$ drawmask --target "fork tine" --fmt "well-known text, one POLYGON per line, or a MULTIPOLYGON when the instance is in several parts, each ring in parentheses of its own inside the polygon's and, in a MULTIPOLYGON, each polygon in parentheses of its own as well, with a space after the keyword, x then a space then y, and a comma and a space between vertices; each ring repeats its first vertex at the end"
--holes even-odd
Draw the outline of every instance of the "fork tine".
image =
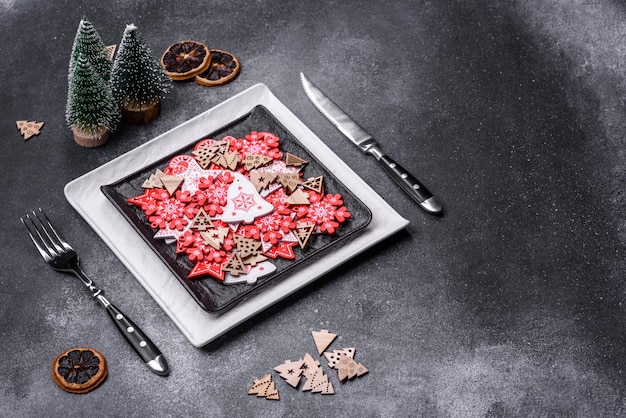
POLYGON ((30 237, 39 252, 45 261, 49 262, 55 254, 50 251, 51 250, 44 240, 30 215, 28 213, 26 216, 28 223, 24 218, 20 218, 21 221, 27 229, 30 237), (34 236, 37 235, 38 239, 34 236))
POLYGON ((53 226, 44 211, 39 207, 39 212, 41 216, 37 215, 33 210, 33 212, 39 219, 42 225, 44 231, 52 243, 57 249, 60 253, 64 250, 70 250, 72 249, 68 242, 61 238, 59 234, 53 226))

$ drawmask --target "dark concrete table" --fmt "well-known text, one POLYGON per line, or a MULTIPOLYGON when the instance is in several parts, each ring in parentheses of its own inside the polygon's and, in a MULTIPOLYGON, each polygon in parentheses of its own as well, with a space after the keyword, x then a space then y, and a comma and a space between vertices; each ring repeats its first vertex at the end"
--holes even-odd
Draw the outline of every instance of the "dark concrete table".
POLYGON ((0 416, 459 416, 624 416, 624 261, 626 232, 625 118, 624 7, 609 0, 572 4, 568 1, 495 1, 297 2, 285 1, 173 2, 169 1, 69 2, 4 1, 0 5, 2 48, 2 212, 0 416), (397 210, 412 223, 404 231, 203 348, 194 348, 91 228, 71 209, 62 192, 66 183, 259 82, 265 83, 289 108, 397 210), (237 80, 221 88, 206 88, 190 83, 176 83, 157 120, 143 127, 122 126, 104 148, 84 149, 75 145, 64 121, 69 53, 80 18, 90 18, 106 44, 119 42, 126 23, 134 23, 157 55, 176 40, 194 39, 237 54, 244 68, 237 80), (33 208, 44 207, 82 255, 84 266, 116 302, 148 332, 169 358, 172 372, 166 379, 149 373, 77 281, 52 271, 39 259, 18 218, 33 208), (343 384, 328 370, 336 395, 320 396, 291 389, 274 373, 281 400, 269 402, 246 394, 254 379, 271 372, 274 366, 313 350, 309 331, 325 328, 341 335, 334 347, 353 346, 370 374, 343 384), (425 214, 397 188, 372 158, 361 156, 307 101, 297 78, 301 70, 311 76, 440 197, 446 212, 442 219, 425 214), (109 360, 109 377, 101 387, 86 395, 68 395, 54 384, 49 373, 53 357, 68 348, 86 345, 99 349, 109 360), (41 134, 24 142, 14 124, 22 119, 45 121, 41 134))

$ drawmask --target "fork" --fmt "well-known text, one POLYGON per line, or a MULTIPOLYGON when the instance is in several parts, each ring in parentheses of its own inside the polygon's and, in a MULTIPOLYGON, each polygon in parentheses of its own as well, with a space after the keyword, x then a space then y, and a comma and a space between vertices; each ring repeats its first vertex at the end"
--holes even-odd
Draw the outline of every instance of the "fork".
POLYGON ((111 319, 119 331, 152 372, 158 375, 165 376, 170 372, 166 359, 153 342, 131 320, 109 301, 105 297, 102 290, 95 286, 94 282, 84 273, 79 264, 79 256, 69 243, 60 237, 43 210, 39 207, 39 210, 26 215, 20 219, 27 229, 30 237, 44 260, 54 269, 61 272, 73 274, 79 278, 88 289, 91 294, 108 313, 111 319))

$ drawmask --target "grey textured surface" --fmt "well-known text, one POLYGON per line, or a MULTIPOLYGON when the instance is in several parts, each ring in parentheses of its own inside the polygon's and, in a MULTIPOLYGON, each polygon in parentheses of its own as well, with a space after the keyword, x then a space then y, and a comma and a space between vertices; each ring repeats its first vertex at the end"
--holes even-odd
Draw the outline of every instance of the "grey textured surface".
POLYGON ((2 48, 2 226, 3 248, 0 284, 0 415, 10 417, 55 416, 251 416, 608 417, 626 415, 624 296, 626 209, 625 141, 626 9, 617 1, 396 1, 391 3, 367 1, 309 2, 275 1, 66 1, 48 2, 1 0, 0 5, 2 48), (412 224, 403 232, 202 349, 193 348, 164 313, 63 198, 64 184, 258 82, 265 83, 288 107, 412 224), (214 89, 176 82, 157 120, 143 127, 123 126, 102 149, 83 149, 74 144, 64 122, 69 52, 81 17, 89 17, 106 44, 118 42, 127 23, 134 23, 157 55, 173 42, 191 38, 234 53, 242 60, 243 71, 233 83, 214 89), (123 310, 138 322, 166 354, 173 370, 167 379, 150 373, 112 327, 105 315, 74 279, 53 272, 37 256, 18 219, 24 212, 43 206, 82 255, 85 269, 123 310), (330 372, 336 395, 322 396, 293 390, 274 374, 282 399, 274 403, 245 394, 253 381, 279 364, 313 351, 310 330, 327 328, 341 335, 333 347, 354 346, 370 374, 342 385, 330 372), (298 83, 300 70, 311 77, 440 197, 447 213, 440 219, 427 215, 399 191, 372 159, 360 155, 308 102, 298 83), (101 387, 86 395, 69 395, 54 385, 49 372, 52 359, 68 347, 93 345, 109 359, 109 377, 101 387), (45 121, 41 135, 24 142, 15 127, 16 119, 45 121))

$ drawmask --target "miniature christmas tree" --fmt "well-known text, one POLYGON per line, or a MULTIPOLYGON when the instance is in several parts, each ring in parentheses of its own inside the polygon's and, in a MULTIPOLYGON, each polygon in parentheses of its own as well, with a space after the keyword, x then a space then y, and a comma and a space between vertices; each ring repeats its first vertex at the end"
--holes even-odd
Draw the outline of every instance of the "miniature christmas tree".
POLYGON ((139 124, 146 123, 158 116, 160 108, 160 101, 169 90, 171 85, 170 79, 165 75, 159 63, 154 57, 149 47, 137 34, 137 27, 132 24, 126 26, 113 66, 111 78, 111 86, 115 100, 121 106, 125 120, 130 123, 139 124))
POLYGON ((106 51, 106 48, 99 35, 90 21, 83 19, 80 22, 73 45, 69 64, 68 81, 71 77, 79 55, 83 54, 93 67, 96 73, 108 84, 111 73, 112 64, 106 51))
POLYGON ((91 147, 101 145, 107 140, 110 132, 114 129, 119 116, 118 109, 113 100, 112 94, 108 85, 96 72, 89 60, 84 55, 78 54, 70 79, 66 109, 66 120, 69 126, 73 131, 76 142, 84 146, 91 147))

